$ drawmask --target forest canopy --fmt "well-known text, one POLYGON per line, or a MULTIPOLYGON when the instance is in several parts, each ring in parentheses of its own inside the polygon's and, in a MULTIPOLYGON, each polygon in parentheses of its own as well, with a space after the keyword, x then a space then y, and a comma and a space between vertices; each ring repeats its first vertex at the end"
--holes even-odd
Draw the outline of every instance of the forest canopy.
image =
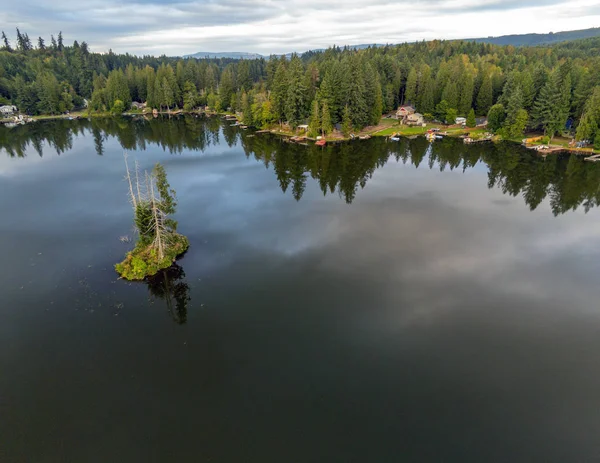
POLYGON ((177 108, 189 110, 203 106, 219 111, 231 110, 243 113, 244 123, 259 127, 285 122, 294 127, 309 121, 312 129, 327 132, 337 123, 357 129, 377 123, 383 114, 393 112, 400 104, 411 104, 427 118, 445 122, 455 115, 467 117, 472 110, 477 116, 487 116, 491 109, 496 129, 509 137, 518 136, 526 128, 542 130, 551 137, 570 126, 577 128, 577 138, 600 141, 600 115, 596 103, 600 94, 600 38, 585 39, 551 46, 518 47, 459 41, 434 41, 359 49, 332 47, 324 51, 249 60, 177 58, 91 52, 85 42, 64 45, 61 32, 47 42, 41 37, 34 41, 18 30, 13 44, 3 32, 0 53, 0 104, 12 103, 26 114, 57 114, 87 105, 90 111, 117 111, 130 108, 132 102, 146 102, 148 107, 166 110, 177 108))

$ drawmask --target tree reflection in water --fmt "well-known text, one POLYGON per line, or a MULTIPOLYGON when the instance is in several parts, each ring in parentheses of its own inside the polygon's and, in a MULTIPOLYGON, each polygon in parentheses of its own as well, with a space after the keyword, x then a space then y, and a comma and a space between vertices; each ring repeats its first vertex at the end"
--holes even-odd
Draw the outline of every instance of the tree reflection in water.
POLYGON ((149 290, 153 298, 165 300, 167 306, 168 312, 176 323, 184 325, 187 321, 187 312, 188 304, 191 299, 189 286, 185 280, 185 273, 182 267, 174 263, 171 267, 159 271, 156 275, 146 278, 146 282, 149 290))
POLYGON ((229 146, 241 145, 247 157, 251 156, 273 170, 282 191, 298 200, 302 199, 309 177, 316 181, 324 195, 336 193, 349 204, 354 200, 359 189, 363 189, 377 170, 392 160, 420 168, 467 171, 480 164, 487 167, 489 188, 499 188, 504 194, 522 197, 531 210, 536 209, 547 197, 553 214, 558 215, 582 207, 587 211, 600 205, 600 163, 588 163, 581 156, 554 155, 544 158, 533 152, 513 143, 492 143, 464 145, 461 140, 447 138, 430 144, 422 137, 413 140, 405 139, 395 143, 387 142, 385 138, 374 137, 370 140, 331 144, 324 147, 299 145, 284 142, 281 138, 267 134, 256 135, 225 123, 220 118, 185 115, 176 117, 143 118, 97 118, 73 121, 63 120, 39 122, 9 129, 0 125, 0 147, 11 157, 25 157, 29 148, 42 156, 52 149, 58 154, 72 150, 74 137, 91 133, 96 153, 101 156, 105 153, 104 143, 110 139, 116 139, 124 150, 145 150, 148 144, 155 144, 175 154, 188 150, 203 151, 209 147, 225 143, 229 146))

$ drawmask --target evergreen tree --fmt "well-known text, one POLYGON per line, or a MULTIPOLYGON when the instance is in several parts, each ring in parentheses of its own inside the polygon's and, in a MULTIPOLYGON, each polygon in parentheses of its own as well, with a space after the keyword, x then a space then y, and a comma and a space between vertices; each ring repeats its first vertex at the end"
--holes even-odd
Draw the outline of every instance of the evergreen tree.
POLYGON ((45 50, 45 43, 44 39, 40 36, 38 39, 38 49, 41 50, 45 50))
POLYGON ((292 127, 296 127, 303 122, 306 116, 307 94, 307 86, 304 77, 304 69, 301 59, 295 54, 290 61, 288 73, 288 84, 285 107, 285 113, 287 121, 292 127))
POLYGON ((493 94, 492 79, 488 72, 484 77, 480 88, 478 94, 476 103, 479 114, 487 114, 491 107, 493 103, 493 94))
POLYGON ((321 127, 323 136, 327 135, 333 131, 333 125, 332 120, 327 101, 324 101, 322 106, 321 127))
POLYGON ((27 51, 26 50, 26 45, 24 37, 21 33, 19 29, 20 28, 16 28, 17 40, 17 50, 21 52, 27 51))
POLYGON ((435 109, 434 101, 435 93, 435 82, 433 78, 428 78, 424 88, 419 107, 419 111, 421 111, 424 113, 433 113, 435 109))
POLYGON ((285 108, 286 104, 288 83, 286 63, 284 58, 282 59, 276 69, 273 82, 271 94, 272 104, 273 105, 272 109, 275 117, 278 121, 282 122, 285 117, 285 108))
POLYGON ((576 135, 577 140, 587 140, 594 141, 600 134, 600 86, 594 88, 591 98, 587 101, 581 118, 577 128, 576 135))
POLYGON ((452 125, 456 123, 456 118, 458 117, 458 113, 456 109, 452 108, 449 108, 446 113, 445 119, 447 124, 452 125))
POLYGON ((56 51, 58 50, 58 46, 56 40, 52 34, 51 36, 51 45, 53 50, 56 51))
POLYGON ((56 78, 51 72, 44 72, 37 77, 36 82, 39 100, 37 107, 38 112, 49 114, 56 114, 60 112, 59 103, 60 103, 61 91, 60 87, 56 78))
POLYGON ((523 107, 528 110, 532 108, 536 94, 535 88, 535 84, 531 73, 525 71, 521 73, 520 86, 522 91, 523 97, 523 107))
POLYGON ((474 81, 473 77, 465 73, 461 80, 461 84, 459 100, 457 108, 460 114, 467 114, 471 108, 473 103, 474 81))
POLYGON ((570 105, 570 76, 567 75, 563 80, 559 69, 556 69, 550 76, 548 80, 540 92, 534 105, 533 114, 534 120, 538 125, 542 126, 546 134, 552 138, 558 132, 564 128, 569 115, 570 105))
POLYGON ((11 49, 10 43, 4 31, 2 31, 2 34, 3 48, 5 51, 12 52, 12 47, 11 49))
POLYGON ((470 128, 476 127, 476 121, 474 109, 470 108, 472 109, 469 111, 466 123, 466 126, 470 128))
POLYGON ((512 94, 508 102, 508 105, 506 109, 506 119, 504 123, 504 127, 513 127, 517 122, 517 116, 522 115, 519 110, 523 109, 523 97, 522 92, 520 87, 517 87, 515 91, 512 94))
POLYGON ((441 121, 445 121, 446 119, 446 115, 449 108, 448 102, 446 100, 442 100, 436 106, 434 114, 437 120, 441 121))
POLYGON ((363 127, 367 125, 369 121, 369 112, 365 98, 366 90, 362 63, 357 59, 353 59, 349 64, 350 69, 344 86, 347 90, 346 99, 352 121, 353 127, 363 127))
POLYGON ((442 94, 442 100, 445 100, 450 108, 458 108, 459 99, 457 83, 453 80, 447 83, 442 94))
POLYGON ((241 99, 242 118, 242 122, 246 125, 250 126, 254 125, 250 99, 247 93, 243 92, 241 99))
POLYGON ((64 47, 63 42, 62 31, 60 31, 58 35, 58 39, 57 46, 58 51, 63 51, 64 47))
POLYGON ((489 111, 487 116, 488 120, 488 128, 493 132, 495 132, 501 128, 506 118, 506 112, 504 106, 499 103, 492 106, 489 111))
POLYGON ((219 95, 221 102, 221 108, 218 109, 227 110, 230 105, 231 100, 234 93, 234 78, 232 69, 229 67, 224 70, 224 71, 221 77, 219 88, 219 95))
POLYGON ((342 123, 342 127, 341 125, 343 135, 345 136, 349 136, 352 131, 352 121, 349 107, 346 105, 343 112, 342 123))
POLYGON ((129 92, 129 88, 123 71, 119 70, 115 70, 110 73, 106 82, 105 93, 106 103, 107 107, 111 107, 115 104, 116 100, 120 100, 127 109, 131 104, 132 99, 129 92))
POLYGON ((319 109, 319 103, 317 99, 314 99, 312 105, 311 113, 309 123, 309 136, 314 137, 320 133, 322 127, 321 125, 321 121, 319 109))
POLYGON ((175 103, 175 98, 172 85, 166 76, 162 78, 161 85, 161 106, 166 106, 169 112, 171 108, 175 103))
POLYGON ((510 138, 518 138, 522 136, 527 125, 528 121, 528 112, 524 109, 519 109, 511 120, 511 123, 505 126, 504 130, 506 135, 510 138))
POLYGON ((405 98, 405 103, 410 103, 416 106, 417 102, 418 88, 418 75, 416 67, 412 67, 408 75, 406 83, 405 98))
POLYGON ((371 107, 371 119, 370 121, 371 125, 376 125, 380 122, 383 112, 383 97, 382 92, 381 85, 378 77, 374 84, 374 91, 375 93, 373 103, 371 107))
POLYGON ((198 98, 198 93, 196 87, 193 82, 189 81, 184 82, 183 89, 183 95, 184 109, 189 111, 195 108, 197 104, 198 98))

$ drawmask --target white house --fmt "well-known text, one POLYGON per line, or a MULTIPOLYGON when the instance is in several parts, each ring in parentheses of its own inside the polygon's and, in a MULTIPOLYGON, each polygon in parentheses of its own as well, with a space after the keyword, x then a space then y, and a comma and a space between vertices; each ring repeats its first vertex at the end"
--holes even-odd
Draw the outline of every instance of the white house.
POLYGON ((17 113, 17 107, 13 105, 3 105, 5 106, 0 106, 0 113, 3 117, 7 117, 13 115, 16 111, 17 113))
POLYGON ((459 125, 466 124, 467 119, 464 117, 457 117, 455 121, 455 124, 459 125))
POLYGON ((421 126, 425 123, 423 114, 418 113, 411 113, 413 114, 408 114, 402 121, 403 124, 411 126, 421 126))

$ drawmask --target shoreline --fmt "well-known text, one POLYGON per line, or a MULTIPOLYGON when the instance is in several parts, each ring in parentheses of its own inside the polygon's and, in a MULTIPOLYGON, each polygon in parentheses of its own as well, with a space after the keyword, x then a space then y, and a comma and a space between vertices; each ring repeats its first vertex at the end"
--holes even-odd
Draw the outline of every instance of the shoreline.
MULTIPOLYGON (((488 131, 484 128, 479 127, 471 128, 464 128, 456 126, 447 126, 440 124, 428 124, 424 127, 416 127, 404 126, 397 124, 395 119, 382 118, 379 124, 375 126, 369 126, 353 134, 354 138, 343 136, 339 131, 321 138, 328 143, 336 143, 357 140, 363 137, 386 137, 397 136, 408 138, 425 136, 428 130, 435 128, 443 130, 443 137, 460 138, 475 132, 481 134, 488 131)), ((92 113, 85 111, 76 111, 69 114, 45 115, 30 116, 31 122, 51 120, 75 120, 85 118, 101 118, 125 116, 130 117, 136 116, 151 117, 155 115, 151 112, 128 111, 116 116, 110 112, 92 113)), ((592 148, 572 148, 564 144, 548 144, 549 150, 536 150, 536 144, 523 144, 522 140, 510 139, 503 139, 495 136, 490 141, 495 143, 504 141, 518 144, 528 149, 537 151, 540 156, 545 156, 564 152, 580 156, 592 156, 600 154, 600 150, 596 150, 592 148)), ((317 141, 315 137, 308 137, 305 132, 283 130, 280 125, 266 129, 252 128, 255 133, 269 133, 280 137, 289 139, 295 137, 299 137, 301 141, 317 141)), ((194 115, 201 115, 211 117, 235 117, 238 122, 237 115, 232 113, 200 110, 188 111, 179 109, 174 111, 158 111, 157 115, 165 116, 194 115)), ((528 134, 523 137, 540 136, 539 134, 528 134)), ((14 121, 5 120, 1 123, 9 123, 14 121)))

